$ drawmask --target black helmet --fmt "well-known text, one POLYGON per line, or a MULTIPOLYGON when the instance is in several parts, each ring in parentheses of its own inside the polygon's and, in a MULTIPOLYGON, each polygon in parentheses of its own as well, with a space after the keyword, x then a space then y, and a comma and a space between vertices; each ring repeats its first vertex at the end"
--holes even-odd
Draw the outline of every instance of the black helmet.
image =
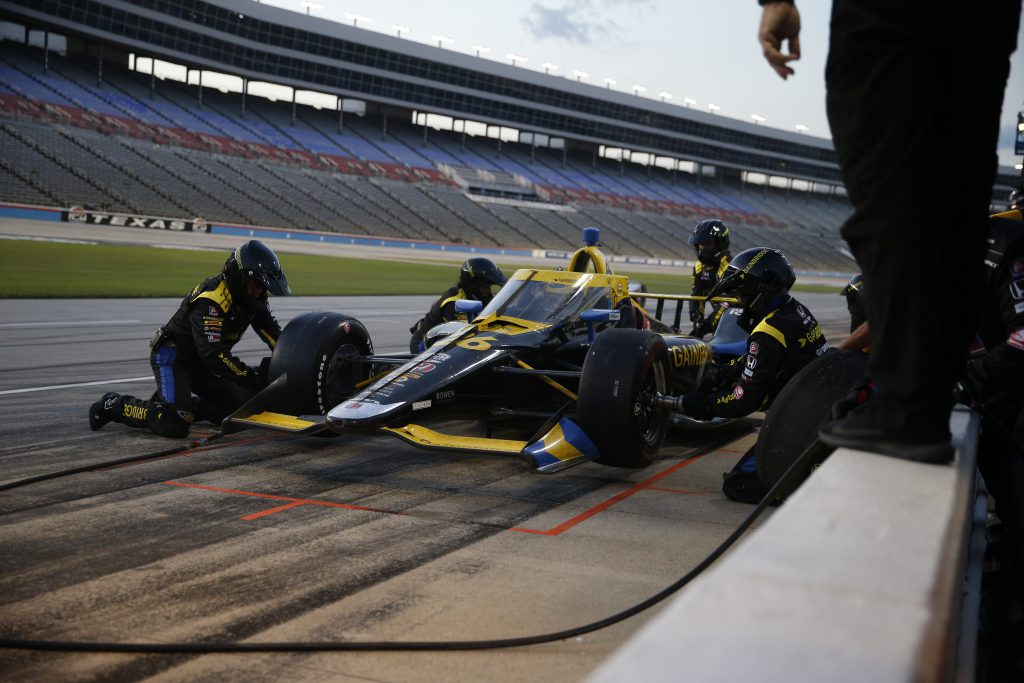
POLYGON ((866 312, 863 293, 863 279, 861 274, 855 274, 839 293, 846 298, 848 310, 851 316, 851 332, 866 320, 866 312))
POLYGON ((728 251, 729 245, 729 230, 723 221, 716 219, 706 219, 696 225, 688 241, 690 245, 694 246, 699 260, 708 265, 718 264, 722 255, 728 251), (710 248, 702 251, 699 245, 711 242, 710 248))
POLYGON ((732 296, 739 300, 739 305, 743 307, 744 312, 739 321, 740 326, 749 332, 769 311, 779 296, 786 295, 795 282, 796 276, 786 257, 777 249, 762 247, 756 247, 742 251, 732 260, 723 277, 708 295, 708 299, 715 296, 732 296))
POLYGON ((291 291, 277 257, 269 247, 257 240, 250 240, 239 246, 226 261, 223 271, 233 289, 241 292, 245 291, 245 280, 252 280, 258 283, 267 291, 278 296, 290 295, 291 291))
POLYGON ((470 298, 479 298, 490 299, 490 289, 492 285, 502 286, 506 283, 506 279, 496 264, 489 259, 481 257, 476 257, 466 260, 462 265, 459 277, 458 285, 470 298))

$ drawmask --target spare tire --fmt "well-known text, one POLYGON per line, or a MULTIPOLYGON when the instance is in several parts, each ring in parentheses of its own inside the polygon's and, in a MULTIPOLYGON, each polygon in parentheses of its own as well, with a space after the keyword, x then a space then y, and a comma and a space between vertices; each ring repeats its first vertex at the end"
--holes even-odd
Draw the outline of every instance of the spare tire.
MULTIPOLYGON (((806 365, 783 387, 768 411, 755 446, 757 472, 764 485, 772 487, 808 447, 815 442, 820 425, 831 416, 831 406, 843 397, 866 376, 867 355, 859 351, 832 349, 806 365)), ((804 481, 824 458, 807 463, 801 473, 796 473, 793 486, 780 493, 780 497, 785 497, 804 481)))
POLYGON ((268 378, 270 382, 287 373, 286 386, 274 400, 274 409, 291 414, 301 415, 324 414, 355 392, 357 384, 370 376, 371 366, 367 363, 351 361, 354 357, 372 355, 373 349, 369 334, 359 320, 343 314, 327 312, 310 312, 298 316, 288 323, 279 338, 271 359, 268 378))

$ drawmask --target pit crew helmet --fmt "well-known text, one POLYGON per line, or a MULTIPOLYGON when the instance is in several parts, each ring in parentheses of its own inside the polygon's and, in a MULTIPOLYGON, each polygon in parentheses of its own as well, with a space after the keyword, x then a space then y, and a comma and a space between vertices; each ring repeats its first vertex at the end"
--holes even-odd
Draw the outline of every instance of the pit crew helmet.
POLYGON ((851 316, 851 332, 861 325, 860 324, 866 321, 866 312, 863 291, 863 279, 862 274, 855 274, 840 291, 840 295, 846 298, 848 311, 851 316))
POLYGON ((695 227, 692 234, 688 240, 689 244, 695 248, 699 260, 706 265, 716 265, 729 248, 729 230, 725 223, 718 219, 707 219, 698 223, 695 227), (699 246, 706 243, 710 243, 710 247, 703 250, 699 246))
POLYGON ((741 328, 749 332, 775 307, 783 302, 796 278, 795 273, 785 256, 779 250, 765 247, 755 247, 741 252, 731 261, 723 277, 709 293, 708 298, 716 296, 734 296, 743 308, 743 313, 737 321, 741 328))
POLYGON ((461 267, 458 284, 459 288, 470 297, 485 301, 491 298, 490 286, 494 285, 502 286, 506 283, 506 279, 498 266, 489 259, 481 257, 474 257, 465 261, 461 267))
POLYGON ((223 272, 230 288, 236 293, 246 293, 246 281, 254 281, 263 287, 265 291, 278 296, 286 296, 292 293, 277 256, 271 249, 259 240, 250 240, 237 247, 224 264, 223 272))

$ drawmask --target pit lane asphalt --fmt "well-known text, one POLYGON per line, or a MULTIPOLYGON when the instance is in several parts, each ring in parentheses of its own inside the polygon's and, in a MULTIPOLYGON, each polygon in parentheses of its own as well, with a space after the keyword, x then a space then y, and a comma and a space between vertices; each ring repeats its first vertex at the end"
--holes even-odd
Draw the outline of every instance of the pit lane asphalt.
MULTIPOLYGON (((177 456, 80 474, 0 493, 0 634, 15 638, 143 642, 203 641, 462 640, 524 636, 570 628, 609 616, 658 592, 697 564, 751 509, 720 494, 721 475, 754 440, 743 426, 718 434, 674 434, 656 463, 640 471, 585 464, 555 475, 536 475, 519 459, 423 451, 385 437, 294 437, 253 431, 234 435, 177 456)), ((7 481, 64 468, 165 449, 176 442, 113 424, 94 434, 87 425, 86 407, 107 389, 147 396, 153 389, 146 356, 147 339, 177 305, 175 299, 82 301, 0 300, 0 479, 7 481)), ((0 651, 0 669, 8 680, 462 681, 581 680, 653 614, 652 610, 617 625, 573 640, 518 649, 476 652, 166 656, 0 651)), ((431 297, 292 298, 272 301, 282 323, 306 310, 341 310, 364 320, 380 351, 402 349, 410 321, 424 311, 431 297)), ((801 296, 825 323, 826 333, 840 338, 845 312, 837 295, 801 296)), ((244 359, 255 360, 264 353, 251 332, 237 348, 244 359)))

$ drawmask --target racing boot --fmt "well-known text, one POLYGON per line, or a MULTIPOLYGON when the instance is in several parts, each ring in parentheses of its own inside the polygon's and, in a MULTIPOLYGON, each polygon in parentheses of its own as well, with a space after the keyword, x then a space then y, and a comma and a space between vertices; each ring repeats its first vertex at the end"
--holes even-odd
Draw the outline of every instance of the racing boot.
POLYGON ((114 420, 117 413, 120 409, 119 403, 120 395, 114 392, 108 392, 103 395, 100 400, 92 404, 89 410, 89 421, 91 430, 97 431, 110 421, 114 420))

